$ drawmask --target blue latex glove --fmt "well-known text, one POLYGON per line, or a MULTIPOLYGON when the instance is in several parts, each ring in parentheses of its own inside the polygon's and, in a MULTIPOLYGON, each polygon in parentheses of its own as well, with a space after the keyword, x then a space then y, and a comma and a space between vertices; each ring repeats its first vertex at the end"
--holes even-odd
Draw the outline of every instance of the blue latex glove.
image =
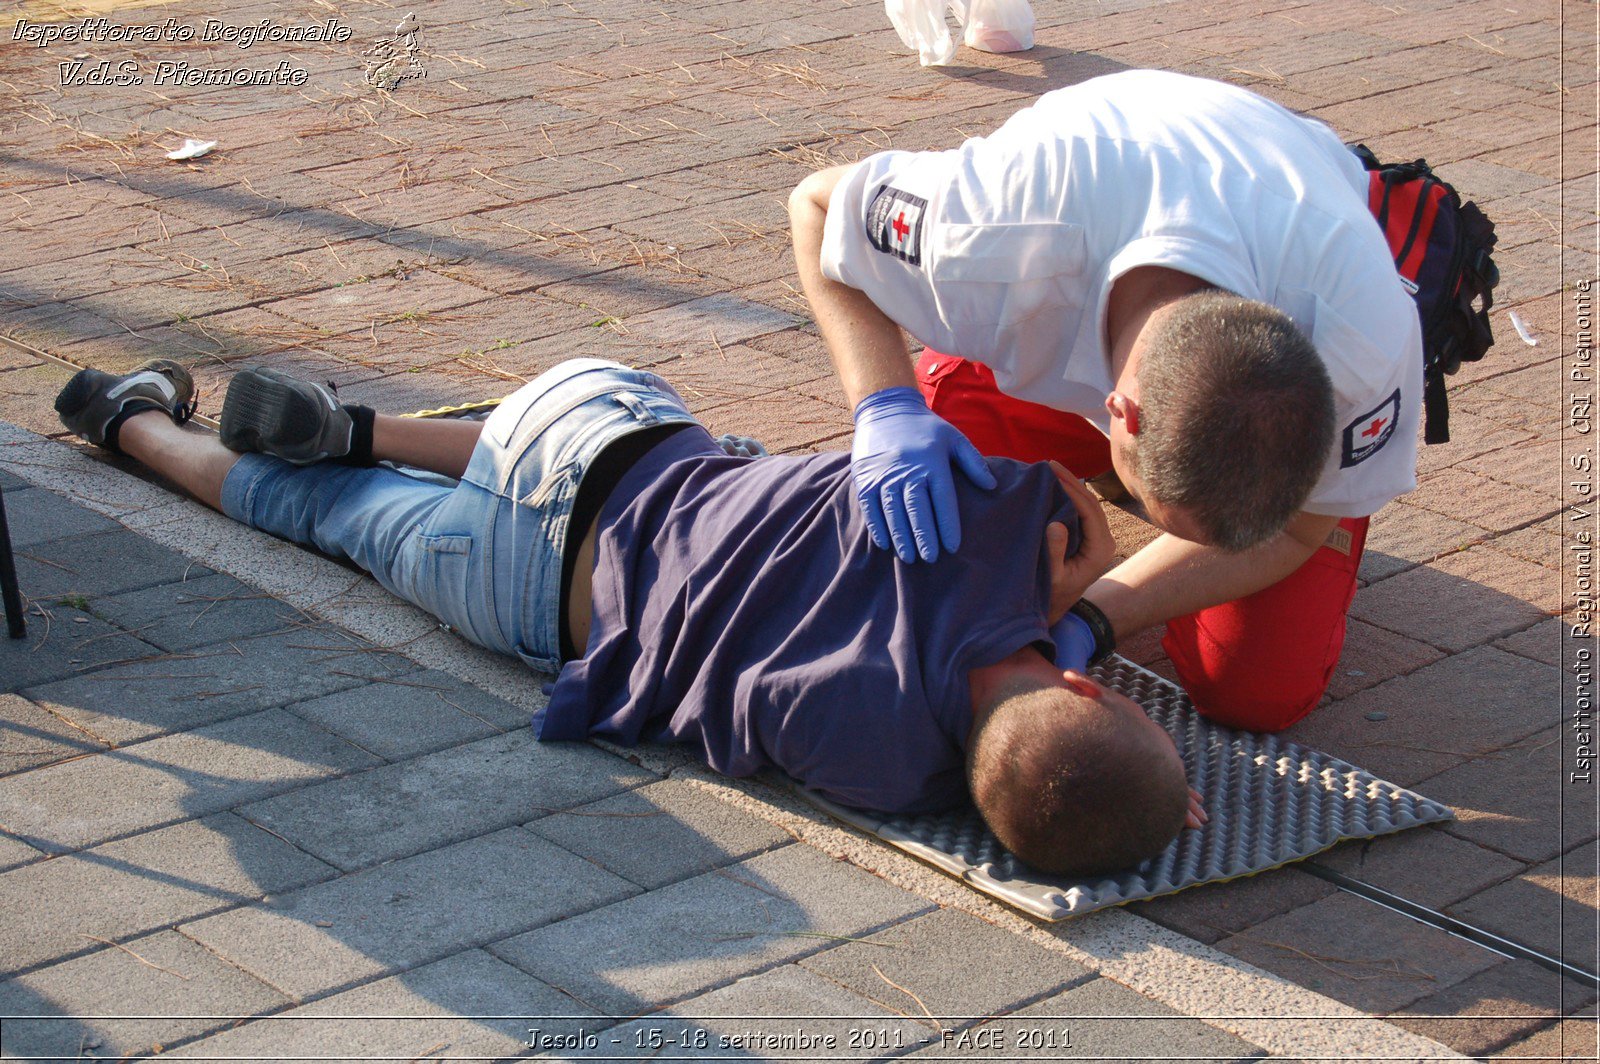
POLYGON ((1096 649, 1095 637, 1088 623, 1074 613, 1068 613, 1049 631, 1056 648, 1054 663, 1058 668, 1086 672, 1089 661, 1096 649))
POLYGON ((864 398, 856 408, 852 466, 856 489, 873 543, 881 549, 892 547, 902 562, 935 561, 942 549, 953 553, 960 546, 960 526, 952 463, 982 490, 992 489, 997 482, 976 448, 954 427, 931 411, 915 387, 901 386, 880 390, 864 398))

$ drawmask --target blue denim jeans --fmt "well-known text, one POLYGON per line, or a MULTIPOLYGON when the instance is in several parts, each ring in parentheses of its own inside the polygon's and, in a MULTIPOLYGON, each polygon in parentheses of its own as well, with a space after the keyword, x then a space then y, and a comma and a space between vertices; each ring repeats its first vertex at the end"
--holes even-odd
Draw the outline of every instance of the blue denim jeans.
POLYGON ((227 476, 222 491, 222 512, 255 528, 354 562, 396 595, 430 612, 472 641, 491 650, 518 656, 533 668, 553 672, 559 668, 562 559, 574 500, 586 469, 603 448, 634 431, 666 423, 696 423, 676 391, 661 377, 598 359, 575 359, 552 369, 508 397, 489 417, 462 479, 453 485, 384 466, 357 469, 328 462, 298 467, 264 455, 244 455, 227 476))

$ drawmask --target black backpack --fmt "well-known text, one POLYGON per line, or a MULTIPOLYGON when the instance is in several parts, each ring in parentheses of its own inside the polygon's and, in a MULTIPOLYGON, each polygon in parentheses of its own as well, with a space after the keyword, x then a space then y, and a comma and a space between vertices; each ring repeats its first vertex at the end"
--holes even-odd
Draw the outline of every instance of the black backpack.
POLYGON ((1385 235, 1403 284, 1415 299, 1421 322, 1425 356, 1424 381, 1425 443, 1448 443, 1449 434, 1444 375, 1456 373, 1462 363, 1480 360, 1493 342, 1489 313, 1499 272, 1490 255, 1497 240, 1492 221, 1472 202, 1463 203, 1456 190, 1433 173, 1426 161, 1383 164, 1362 144, 1351 148, 1369 172, 1369 206, 1385 235))

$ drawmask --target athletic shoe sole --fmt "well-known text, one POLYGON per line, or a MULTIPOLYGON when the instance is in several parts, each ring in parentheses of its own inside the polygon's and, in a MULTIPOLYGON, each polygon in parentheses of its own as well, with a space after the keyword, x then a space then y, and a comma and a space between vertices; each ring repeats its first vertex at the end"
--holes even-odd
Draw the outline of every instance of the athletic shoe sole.
POLYGON ((354 421, 328 389, 271 369, 246 369, 231 380, 220 418, 220 442, 233 451, 269 454, 291 463, 303 465, 349 454, 354 421))

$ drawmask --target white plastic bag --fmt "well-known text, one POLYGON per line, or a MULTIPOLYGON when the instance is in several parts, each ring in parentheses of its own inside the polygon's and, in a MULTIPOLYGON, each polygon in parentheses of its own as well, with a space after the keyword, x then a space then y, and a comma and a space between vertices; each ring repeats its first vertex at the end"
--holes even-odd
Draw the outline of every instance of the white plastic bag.
POLYGON ((992 53, 1001 53, 1025 50, 1033 48, 1035 19, 1029 0, 967 0, 967 10, 962 20, 965 24, 964 43, 970 47, 992 53))
POLYGON ((885 0, 887 14, 903 43, 918 50, 921 66, 946 65, 956 52, 956 43, 944 16, 950 0, 885 0))

